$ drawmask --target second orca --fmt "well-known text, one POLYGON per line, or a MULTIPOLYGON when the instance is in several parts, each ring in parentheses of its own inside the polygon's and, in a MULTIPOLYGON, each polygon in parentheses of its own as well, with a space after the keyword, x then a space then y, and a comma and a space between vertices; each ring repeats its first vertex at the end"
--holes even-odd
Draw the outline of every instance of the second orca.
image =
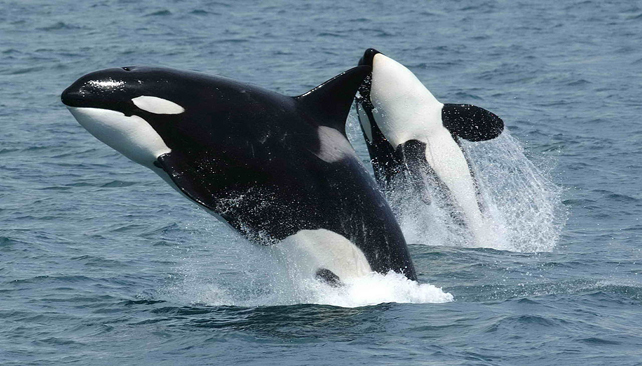
POLYGON ((356 102, 358 116, 370 155, 376 179, 385 191, 406 190, 410 185, 414 194, 422 195, 423 201, 428 202, 425 176, 432 176, 448 193, 454 206, 475 238, 479 241, 484 222, 475 182, 469 165, 459 143, 460 138, 472 141, 482 141, 492 139, 500 135, 504 127, 503 121, 496 115, 482 108, 471 105, 441 104, 409 69, 374 49, 367 49, 358 65, 371 67, 372 71, 359 89, 356 102))

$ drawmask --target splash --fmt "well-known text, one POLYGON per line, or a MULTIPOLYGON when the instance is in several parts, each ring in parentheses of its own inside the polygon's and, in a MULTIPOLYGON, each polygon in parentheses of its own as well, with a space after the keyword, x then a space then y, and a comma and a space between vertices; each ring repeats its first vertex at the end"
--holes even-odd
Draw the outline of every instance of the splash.
POLYGON ((433 285, 427 284, 420 284, 394 272, 385 275, 374 273, 362 277, 344 281, 343 286, 333 287, 325 283, 312 279, 301 279, 294 281, 280 279, 270 274, 273 280, 268 282, 266 287, 260 290, 246 286, 226 286, 222 283, 210 282, 198 282, 193 278, 185 278, 181 284, 168 289, 164 297, 169 297, 172 301, 192 305, 221 306, 237 306, 246 307, 309 304, 329 305, 343 307, 357 307, 375 305, 383 303, 442 303, 454 301, 452 295, 433 285))
POLYGON ((392 302, 403 303, 442 303, 454 301, 452 295, 433 285, 427 284, 420 284, 394 272, 390 272, 385 275, 374 273, 367 276, 345 281, 345 286, 333 288, 317 281, 309 286, 315 299, 314 303, 348 307, 354 307, 392 302))
POLYGON ((486 217, 484 225, 477 233, 476 238, 463 226, 448 198, 435 182, 426 181, 427 192, 431 199, 431 204, 427 205, 416 197, 409 197, 408 190, 401 189, 389 193, 389 199, 397 215, 408 242, 432 245, 443 245, 463 247, 481 247, 520 252, 537 252, 553 250, 559 238, 560 233, 566 221, 566 212, 561 201, 561 188, 552 183, 549 171, 539 168, 527 158, 519 141, 505 131, 501 136, 491 141, 479 142, 471 142, 463 141, 462 145, 477 182, 486 217))
POLYGON ((238 238, 233 238, 231 242, 215 244, 227 247, 217 256, 194 255, 183 260, 178 272, 160 292, 160 297, 168 301, 188 305, 256 307, 301 304, 315 304, 345 307, 359 307, 393 302, 400 303, 441 303, 453 301, 453 296, 439 288, 429 284, 420 284, 394 272, 383 274, 373 273, 357 278, 343 279, 343 286, 333 287, 321 281, 300 275, 297 259, 279 252, 278 246, 260 247, 238 238))

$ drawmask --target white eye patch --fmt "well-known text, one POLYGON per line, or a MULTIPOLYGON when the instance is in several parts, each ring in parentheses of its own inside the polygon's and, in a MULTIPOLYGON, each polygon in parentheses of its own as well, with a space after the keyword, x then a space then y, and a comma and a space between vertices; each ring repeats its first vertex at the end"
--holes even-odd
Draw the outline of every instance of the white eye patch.
POLYGON ((185 110, 183 107, 171 101, 162 98, 150 96, 138 96, 140 97, 133 98, 132 101, 137 107, 145 111, 156 114, 182 114, 185 110))

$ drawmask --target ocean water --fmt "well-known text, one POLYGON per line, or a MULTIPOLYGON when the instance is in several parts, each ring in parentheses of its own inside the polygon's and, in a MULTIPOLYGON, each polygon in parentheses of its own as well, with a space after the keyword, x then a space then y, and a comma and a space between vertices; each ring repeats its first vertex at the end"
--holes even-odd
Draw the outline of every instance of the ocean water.
MULTIPOLYGON (((398 365, 569 365, 642 365, 642 163, 642 49, 642 5, 639 1, 553 0, 396 2, 370 1, 133 1, 0 1, 0 365, 398 365), (287 270, 278 249, 252 246, 172 190, 154 174, 100 143, 79 126, 60 102, 59 93, 81 75, 102 68, 131 65, 158 65, 222 75, 291 95, 299 94, 354 65, 367 47, 375 47, 410 68, 442 102, 477 104, 502 116, 509 131, 494 141, 465 144, 493 220, 485 243, 472 243, 440 205, 423 208, 401 193, 393 198, 420 280, 418 284, 394 275, 373 275, 338 289, 299 280, 287 270)), ((353 112, 348 122, 351 141, 366 164, 367 153, 353 112)))

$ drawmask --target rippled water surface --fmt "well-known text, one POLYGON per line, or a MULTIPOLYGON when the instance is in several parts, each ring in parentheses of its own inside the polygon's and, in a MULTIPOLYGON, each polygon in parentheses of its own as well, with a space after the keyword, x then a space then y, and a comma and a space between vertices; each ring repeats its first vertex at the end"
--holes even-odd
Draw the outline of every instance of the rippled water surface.
MULTIPOLYGON (((606 364, 633 365, 642 363, 642 193, 642 49, 642 3, 587 0, 386 2, 222 1, 0 1, 0 328, 0 365, 78 365, 350 365, 375 364, 496 365, 606 364), (337 289, 289 277, 277 249, 252 246, 180 196, 156 176, 96 140, 77 124, 58 99, 61 91, 82 74, 102 68, 131 65, 160 65, 226 76, 291 95, 299 94, 354 65, 367 47, 375 47, 410 68, 442 102, 477 104, 499 114, 510 131, 492 142, 465 144, 495 223, 483 245, 473 245, 440 207, 417 208, 410 197, 393 197, 422 284, 391 275, 376 275, 337 289)), ((352 112, 348 134, 365 163, 367 153, 352 112)))

